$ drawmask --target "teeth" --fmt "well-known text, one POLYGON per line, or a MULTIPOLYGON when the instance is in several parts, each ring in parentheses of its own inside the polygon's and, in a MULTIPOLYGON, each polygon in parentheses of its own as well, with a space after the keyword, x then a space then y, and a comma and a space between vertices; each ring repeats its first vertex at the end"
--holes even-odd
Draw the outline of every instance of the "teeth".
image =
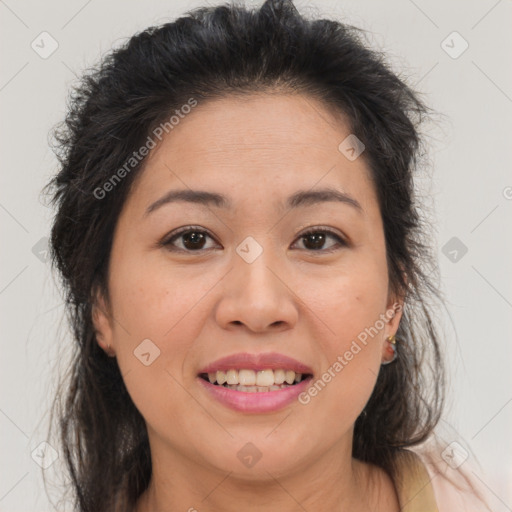
POLYGON ((258 391, 257 387, 255 386, 247 386, 239 385, 237 388, 238 391, 242 391, 251 392, 253 393, 258 391))
POLYGON ((283 389, 291 386, 285 383, 278 386, 277 385, 267 386, 254 386, 232 385, 226 385, 227 388, 239 391, 251 393, 258 392, 266 392, 278 390, 283 389))
POLYGON ((236 370, 228 370, 226 374, 226 383, 232 385, 239 384, 239 380, 238 373, 236 370))
POLYGON ((293 383, 295 380, 295 372, 290 370, 287 370, 285 374, 285 381, 289 384, 293 384, 293 383))
POLYGON ((259 386, 265 386, 265 387, 269 386, 274 385, 275 379, 273 370, 269 369, 267 370, 258 371, 256 377, 256 384, 259 386))
POLYGON ((279 389, 284 386, 301 382, 304 374, 295 372, 291 370, 278 369, 276 370, 268 369, 256 371, 248 369, 232 369, 225 371, 220 371, 208 373, 208 379, 211 384, 216 383, 219 385, 226 385, 235 389, 239 387, 243 387, 243 391, 252 392, 279 389))
POLYGON ((240 385, 249 386, 254 386, 256 383, 256 375, 254 371, 252 370, 247 370, 243 369, 238 372, 238 381, 240 385))
POLYGON ((274 370, 274 383, 277 385, 283 384, 285 380, 285 371, 280 369, 276 370, 274 370))

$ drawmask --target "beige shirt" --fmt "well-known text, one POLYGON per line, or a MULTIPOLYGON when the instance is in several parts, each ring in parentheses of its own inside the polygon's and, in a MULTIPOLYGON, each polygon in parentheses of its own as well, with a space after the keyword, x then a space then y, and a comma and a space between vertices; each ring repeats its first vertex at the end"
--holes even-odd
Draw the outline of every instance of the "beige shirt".
POLYGON ((397 490, 401 512, 492 512, 496 507, 491 507, 492 496, 480 481, 484 480, 473 477, 474 469, 470 463, 466 462, 463 467, 452 469, 447 465, 440 462, 436 465, 428 458, 424 458, 424 454, 408 449, 398 453, 398 476, 395 480, 395 486, 397 490))
POLYGON ((431 483, 431 478, 425 466, 418 455, 408 449, 398 453, 397 460, 398 469, 395 484, 397 490, 401 512, 439 512, 435 498, 434 490, 431 483))

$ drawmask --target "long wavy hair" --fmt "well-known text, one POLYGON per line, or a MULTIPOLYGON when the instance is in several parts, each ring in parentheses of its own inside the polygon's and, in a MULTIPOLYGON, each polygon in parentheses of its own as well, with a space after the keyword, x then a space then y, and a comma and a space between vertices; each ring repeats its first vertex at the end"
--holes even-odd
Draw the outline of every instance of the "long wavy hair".
POLYGON ((114 227, 134 179, 144 167, 144 157, 115 185, 106 198, 98 198, 98 191, 133 155, 161 123, 192 98, 200 103, 217 98, 265 92, 299 93, 321 100, 327 109, 340 112, 349 120, 350 129, 365 145, 364 157, 371 175, 383 221, 390 290, 406 299, 397 335, 398 359, 381 369, 372 395, 354 426, 353 457, 380 466, 393 477, 396 471, 395 458, 399 451, 427 440, 441 417, 444 387, 444 371, 433 307, 435 300, 444 300, 437 286, 438 267, 430 248, 428 219, 422 218, 413 181, 426 152, 420 125, 432 112, 413 89, 392 70, 382 53, 371 49, 362 30, 335 20, 313 19, 299 13, 290 0, 268 0, 259 8, 250 9, 233 4, 194 9, 176 20, 138 32, 119 48, 110 51, 97 66, 88 69, 71 90, 66 118, 54 128, 52 145, 60 168, 45 188, 56 211, 51 231, 50 252, 62 284, 73 343, 71 367, 60 383, 52 408, 50 434, 57 428, 77 512, 130 511, 151 480, 151 457, 145 422, 129 396, 117 363, 98 346, 92 320, 92 307, 98 290, 108 299, 107 278, 114 227))

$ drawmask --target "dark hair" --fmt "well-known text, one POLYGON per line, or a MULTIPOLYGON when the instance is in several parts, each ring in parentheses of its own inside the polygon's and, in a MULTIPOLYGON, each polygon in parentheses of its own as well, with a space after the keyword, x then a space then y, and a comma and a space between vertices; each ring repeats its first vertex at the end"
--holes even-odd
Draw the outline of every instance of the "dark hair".
POLYGON ((59 418, 60 438, 72 482, 77 510, 85 512, 114 510, 114 500, 129 510, 148 485, 151 475, 151 459, 145 422, 129 396, 115 358, 109 358, 98 345, 92 321, 92 308, 97 290, 102 292, 108 303, 107 275, 114 228, 133 181, 144 166, 144 157, 114 183, 107 199, 98 198, 98 192, 148 139, 149 135, 181 105, 234 95, 279 92, 301 94, 321 100, 327 108, 346 115, 351 130, 365 145, 364 157, 376 190, 384 228, 390 290, 406 299, 398 333, 398 360, 381 369, 373 394, 355 424, 353 456, 381 467, 394 476, 396 452, 429 439, 440 417, 443 401, 444 378, 437 331, 429 299, 442 297, 434 282, 437 267, 425 237, 429 223, 420 217, 414 189, 414 175, 424 151, 419 125, 431 111, 392 69, 381 53, 369 48, 360 29, 328 19, 311 20, 299 14, 290 0, 268 0, 257 10, 234 5, 199 8, 174 21, 136 33, 125 45, 110 52, 97 67, 86 72, 71 94, 67 118, 54 130, 54 149, 61 169, 47 187, 57 211, 51 233, 51 258, 60 273, 65 291, 67 311, 76 344, 69 376, 61 386, 64 401, 58 394, 51 413, 59 418))

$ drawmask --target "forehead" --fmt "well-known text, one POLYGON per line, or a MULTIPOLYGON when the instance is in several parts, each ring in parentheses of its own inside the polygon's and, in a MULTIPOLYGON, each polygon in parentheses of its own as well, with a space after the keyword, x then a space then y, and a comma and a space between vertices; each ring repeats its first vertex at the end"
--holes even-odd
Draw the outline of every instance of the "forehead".
POLYGON ((339 144, 351 134, 347 119, 340 113, 334 112, 314 98, 302 95, 270 94, 255 94, 242 97, 228 97, 200 103, 164 136, 156 148, 151 151, 137 180, 136 195, 147 204, 149 200, 153 202, 170 189, 199 189, 220 192, 236 201, 240 198, 261 205, 262 200, 270 200, 282 211, 284 200, 298 190, 330 187, 357 197, 360 204, 375 201, 368 169, 362 156, 351 162, 339 149, 339 144))
POLYGON ((216 159, 227 159, 233 152, 239 154, 244 151, 268 155, 276 161, 287 158, 293 153, 297 159, 304 155, 312 155, 337 156, 340 136, 349 134, 348 121, 342 114, 331 111, 316 99, 303 95, 277 94, 273 93, 229 97, 207 101, 199 105, 189 114, 183 118, 159 147, 153 152, 155 157, 158 153, 164 152, 176 159, 185 160, 203 155, 216 159))

